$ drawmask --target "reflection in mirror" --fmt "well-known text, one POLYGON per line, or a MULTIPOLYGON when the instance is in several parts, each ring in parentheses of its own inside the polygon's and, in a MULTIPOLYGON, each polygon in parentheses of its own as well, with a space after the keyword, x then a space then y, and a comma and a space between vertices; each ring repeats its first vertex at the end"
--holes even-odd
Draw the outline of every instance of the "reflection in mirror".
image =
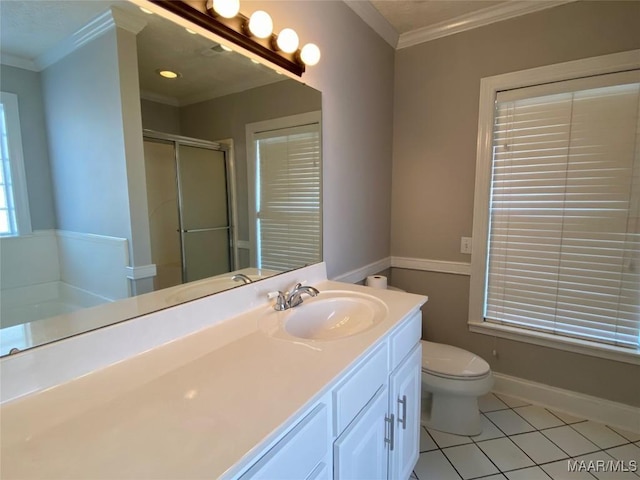
POLYGON ((193 33, 157 15, 145 15, 131 2, 61 1, 0 1, 2 166, 0 180, 0 331, 1 355, 36 346, 191 300, 321 260, 320 141, 320 93, 222 46, 215 41, 193 33), (176 72, 174 80, 158 75, 162 69, 176 72))

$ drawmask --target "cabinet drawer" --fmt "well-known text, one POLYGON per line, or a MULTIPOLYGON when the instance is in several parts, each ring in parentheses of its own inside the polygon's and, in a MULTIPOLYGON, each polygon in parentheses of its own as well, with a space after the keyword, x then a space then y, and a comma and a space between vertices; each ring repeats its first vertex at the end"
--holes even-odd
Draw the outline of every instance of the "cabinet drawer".
POLYGON ((350 373, 333 391, 333 417, 334 435, 339 435, 367 403, 381 386, 386 383, 388 374, 387 363, 387 356, 388 348, 386 342, 376 347, 359 365, 354 372, 350 373))
POLYGON ((321 461, 325 460, 329 447, 327 407, 322 403, 317 406, 305 417, 240 478, 244 480, 251 479, 262 479, 297 480, 309 477, 315 478, 311 475, 321 474, 316 470, 321 461))
POLYGON ((420 309, 410 314, 409 318, 403 321, 401 326, 397 330, 391 334, 390 341, 390 370, 395 369, 400 363, 415 346, 420 341, 422 333, 422 317, 420 309))

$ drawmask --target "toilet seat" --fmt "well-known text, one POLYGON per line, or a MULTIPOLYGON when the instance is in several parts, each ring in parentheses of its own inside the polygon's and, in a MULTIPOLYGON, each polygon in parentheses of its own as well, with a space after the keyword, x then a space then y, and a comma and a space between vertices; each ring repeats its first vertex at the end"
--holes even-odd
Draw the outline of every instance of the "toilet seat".
POLYGON ((422 370, 426 373, 439 377, 460 380, 473 380, 482 378, 490 375, 490 366, 485 360, 472 353, 457 347, 432 342, 422 341, 422 370))

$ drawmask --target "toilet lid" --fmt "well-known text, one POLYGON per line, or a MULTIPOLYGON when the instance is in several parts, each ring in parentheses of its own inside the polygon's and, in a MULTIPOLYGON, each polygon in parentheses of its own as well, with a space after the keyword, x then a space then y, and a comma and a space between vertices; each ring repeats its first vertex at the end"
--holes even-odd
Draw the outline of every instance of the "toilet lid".
POLYGON ((486 361, 474 354, 465 350, 453 346, 430 342, 422 341, 422 366, 423 370, 437 374, 455 377, 478 377, 486 375, 490 370, 490 366, 486 361))

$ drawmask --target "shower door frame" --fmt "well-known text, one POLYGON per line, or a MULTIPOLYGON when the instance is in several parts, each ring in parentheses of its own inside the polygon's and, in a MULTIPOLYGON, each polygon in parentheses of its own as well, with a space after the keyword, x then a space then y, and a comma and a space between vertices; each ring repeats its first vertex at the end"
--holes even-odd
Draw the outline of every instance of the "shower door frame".
POLYGON ((172 143, 174 148, 174 157, 175 163, 178 218, 180 239, 180 250, 182 265, 182 283, 184 284, 187 277, 186 266, 186 254, 184 246, 185 242, 184 235, 189 232, 184 230, 182 216, 183 203, 180 180, 180 172, 179 168, 180 158, 178 146, 181 145, 223 152, 225 160, 226 178, 228 227, 214 228, 218 230, 224 228, 229 230, 229 249, 230 271, 234 271, 239 263, 238 251, 236 199, 237 200, 234 159, 232 157, 230 146, 220 143, 146 129, 143 129, 143 139, 156 140, 172 143))

